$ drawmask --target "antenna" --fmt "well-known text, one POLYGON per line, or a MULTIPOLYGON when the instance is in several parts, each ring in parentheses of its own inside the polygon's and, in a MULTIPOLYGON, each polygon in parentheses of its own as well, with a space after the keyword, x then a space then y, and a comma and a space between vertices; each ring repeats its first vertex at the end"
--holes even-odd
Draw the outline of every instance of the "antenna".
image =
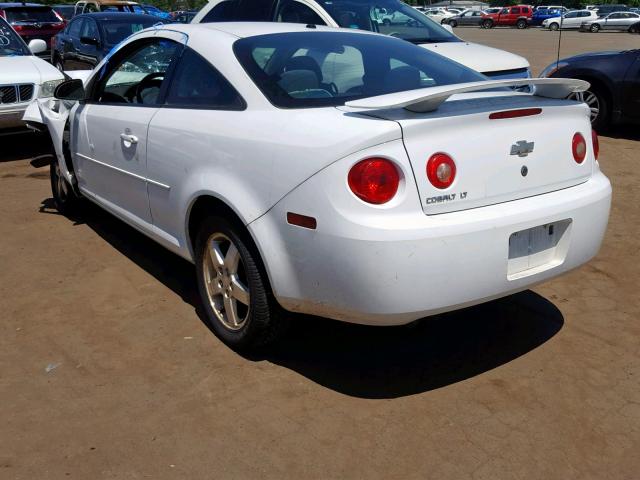
POLYGON ((560 3, 561 9, 560 24, 558 40, 557 50, 556 71, 559 67, 560 51, 561 46, 561 42, 563 27, 564 9, 564 0, 561 0, 560 3))

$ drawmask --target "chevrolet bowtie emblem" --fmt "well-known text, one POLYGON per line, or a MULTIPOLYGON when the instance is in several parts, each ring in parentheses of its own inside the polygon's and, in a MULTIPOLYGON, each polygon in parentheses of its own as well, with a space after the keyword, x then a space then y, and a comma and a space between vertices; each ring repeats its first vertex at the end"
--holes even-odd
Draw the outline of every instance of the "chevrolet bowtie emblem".
POLYGON ((510 155, 516 155, 520 157, 526 157, 530 153, 532 153, 534 149, 534 142, 528 142, 525 140, 521 140, 523 141, 518 141, 513 145, 511 147, 510 155))

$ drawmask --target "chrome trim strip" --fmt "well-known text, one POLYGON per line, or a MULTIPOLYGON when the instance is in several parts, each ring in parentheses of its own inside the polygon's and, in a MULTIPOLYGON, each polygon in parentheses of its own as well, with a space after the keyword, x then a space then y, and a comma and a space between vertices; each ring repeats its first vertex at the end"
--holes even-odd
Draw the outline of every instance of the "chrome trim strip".
POLYGON ((142 176, 108 164, 95 159, 77 152, 76 151, 75 155, 87 160, 116 171, 133 177, 139 180, 150 183, 157 186, 168 190, 171 188, 170 186, 151 179, 148 179, 142 176))

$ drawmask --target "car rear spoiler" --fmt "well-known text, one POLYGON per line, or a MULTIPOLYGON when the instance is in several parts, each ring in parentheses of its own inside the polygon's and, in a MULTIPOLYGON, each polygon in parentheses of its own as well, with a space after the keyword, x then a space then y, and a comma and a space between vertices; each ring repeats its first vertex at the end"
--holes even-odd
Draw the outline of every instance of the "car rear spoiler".
POLYGON ((345 106, 356 109, 381 110, 400 108, 419 113, 434 111, 451 96, 456 94, 493 89, 503 87, 519 87, 531 85, 535 86, 534 96, 558 99, 567 98, 571 93, 582 92, 589 88, 590 84, 584 80, 560 78, 529 78, 531 79, 492 80, 431 87, 405 91, 366 98, 346 102, 345 106))

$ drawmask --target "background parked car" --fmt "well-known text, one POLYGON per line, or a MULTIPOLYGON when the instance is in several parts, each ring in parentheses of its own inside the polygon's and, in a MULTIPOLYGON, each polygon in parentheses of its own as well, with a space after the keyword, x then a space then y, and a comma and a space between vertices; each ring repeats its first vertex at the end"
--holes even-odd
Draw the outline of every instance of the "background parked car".
POLYGON ((279 22, 289 22, 366 30, 394 36, 435 52, 495 79, 530 78, 529 62, 524 58, 506 51, 463 41, 444 27, 430 20, 418 11, 399 0, 385 0, 384 7, 387 16, 393 13, 400 23, 387 26, 379 19, 378 12, 381 4, 379 0, 281 0, 277 2, 273 0, 211 0, 198 13, 191 23, 204 23, 238 21, 279 22))
POLYGON ((65 27, 64 19, 60 16, 49 6, 33 3, 0 3, 0 14, 13 28, 23 39, 27 43, 34 39, 40 39, 45 41, 47 47, 45 51, 38 55, 48 57, 51 46, 51 39, 65 27))
POLYGON ((632 12, 615 12, 604 17, 582 23, 580 30, 590 31, 596 33, 602 30, 608 30, 629 31, 630 27, 637 22, 640 21, 640 15, 632 12))
POLYGON ((614 52, 600 52, 588 53, 560 60, 556 66, 555 62, 541 72, 540 77, 576 78, 588 81, 591 85, 588 91, 584 92, 584 99, 591 109, 592 123, 595 128, 601 130, 612 124, 628 122, 640 123, 640 49, 614 52))
POLYGON ((63 79, 63 75, 45 61, 33 55, 47 49, 44 41, 40 39, 32 39, 28 46, 4 19, 0 16, 0 82, 0 134, 8 133, 6 129, 25 128, 22 118, 27 107, 34 98, 52 97, 55 88, 63 79))
POLYGON ((177 23, 181 23, 185 24, 187 23, 191 23, 191 22, 198 12, 196 11, 187 11, 185 12, 181 12, 176 15, 173 16, 173 21, 177 23))
POLYGON ((53 5, 52 7, 55 12, 62 18, 67 22, 74 16, 75 9, 75 5, 62 4, 60 5, 53 5))
POLYGON ((541 26, 545 20, 555 18, 560 18, 563 12, 559 9, 537 9, 529 20, 528 23, 529 26, 541 26))
POLYGON ((103 12, 79 15, 73 18, 69 24, 54 40, 51 55, 51 63, 61 71, 70 70, 91 70, 109 53, 112 48, 130 35, 143 29, 165 21, 150 15, 142 14, 111 12, 103 12))
POLYGON ((480 26, 482 22, 483 18, 483 12, 479 10, 467 10, 467 11, 449 18, 443 22, 453 27, 462 26, 480 26))
POLYGON ((628 6, 621 4, 606 4, 602 5, 596 5, 592 8, 595 10, 599 17, 603 17, 611 13, 621 11, 627 11, 629 10, 628 6))
POLYGON ((425 15, 435 22, 440 24, 445 22, 451 17, 455 16, 455 14, 446 10, 447 9, 428 9, 422 13, 426 14, 425 15))
POLYGON ((139 6, 134 6, 135 13, 143 13, 157 17, 166 20, 171 20, 171 15, 167 12, 153 5, 147 4, 143 4, 139 6))
POLYGON ((139 3, 135 2, 122 0, 83 0, 77 2, 75 6, 75 15, 105 11, 117 11, 122 12, 135 13, 135 7, 139 7, 139 3))
POLYGON ((568 12, 561 17, 548 18, 542 22, 542 27, 547 28, 554 31, 560 29, 578 29, 581 27, 582 23, 594 20, 598 18, 598 16, 595 10, 576 10, 568 12))
POLYGON ((496 26, 514 26, 519 29, 523 29, 527 27, 529 21, 533 14, 533 8, 527 5, 516 5, 518 6, 505 7, 497 13, 487 13, 483 15, 483 21, 481 25, 485 28, 492 28, 496 26))

